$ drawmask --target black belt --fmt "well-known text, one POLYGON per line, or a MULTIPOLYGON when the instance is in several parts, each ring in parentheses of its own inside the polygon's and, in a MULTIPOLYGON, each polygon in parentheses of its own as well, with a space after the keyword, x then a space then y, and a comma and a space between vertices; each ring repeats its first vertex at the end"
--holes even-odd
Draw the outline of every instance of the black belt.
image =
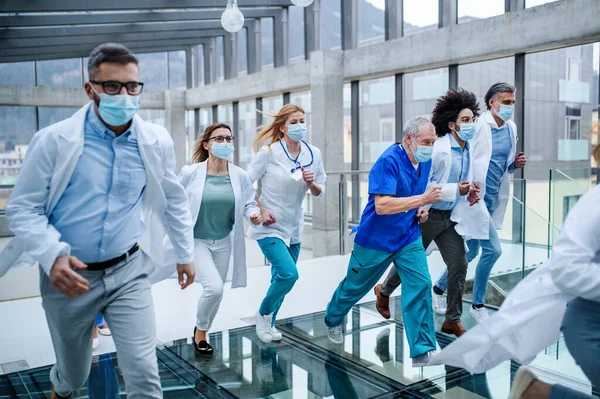
POLYGON ((87 270, 94 271, 98 271, 103 270, 116 265, 121 262, 127 259, 134 254, 139 250, 139 246, 136 242, 133 247, 126 252, 126 253, 119 256, 102 262, 94 263, 87 263, 87 270))

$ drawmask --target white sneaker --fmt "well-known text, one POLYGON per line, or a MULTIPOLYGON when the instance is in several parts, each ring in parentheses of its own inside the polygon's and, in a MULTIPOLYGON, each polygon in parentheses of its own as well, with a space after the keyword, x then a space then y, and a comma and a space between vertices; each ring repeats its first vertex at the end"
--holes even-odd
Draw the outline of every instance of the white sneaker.
POLYGON ((344 337, 341 324, 338 326, 332 327, 327 329, 327 336, 333 343, 338 344, 342 344, 344 341, 344 337))
POLYGON ((425 353, 414 358, 412 358, 412 366, 415 367, 425 367, 429 366, 429 362, 431 359, 436 353, 437 352, 432 350, 430 351, 425 353))
POLYGON ((515 375, 510 393, 508 399, 521 399, 524 393, 527 389, 538 377, 526 366, 521 366, 515 375))
POLYGON ((270 332, 272 337, 272 341, 277 341, 277 342, 282 340, 282 333, 273 326, 270 328, 270 332))
POLYGON ((271 328, 272 320, 272 314, 268 315, 261 315, 258 310, 255 316, 256 327, 256 333, 260 340, 265 343, 270 343, 272 340, 271 328))
POLYGON ((486 308, 485 307, 477 308, 473 308, 471 305, 469 312, 470 314, 478 324, 479 324, 486 320, 490 317, 488 312, 486 308))
POLYGON ((99 339, 97 338, 93 338, 92 347, 92 349, 96 349, 98 347, 99 343, 99 339))
POLYGON ((433 306, 435 313, 442 315, 445 315, 447 311, 447 304, 446 299, 443 295, 439 295, 435 293, 432 288, 432 300, 433 306))

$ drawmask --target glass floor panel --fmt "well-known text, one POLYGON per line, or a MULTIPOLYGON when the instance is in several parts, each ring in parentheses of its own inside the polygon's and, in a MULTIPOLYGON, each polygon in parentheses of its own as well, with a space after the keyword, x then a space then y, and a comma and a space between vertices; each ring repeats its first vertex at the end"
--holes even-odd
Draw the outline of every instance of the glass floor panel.
MULTIPOLYGON (((210 334, 209 339, 215 350, 213 357, 199 357, 195 355, 191 337, 156 348, 164 398, 195 398, 218 399, 222 398, 293 399, 348 399, 437 398, 452 399, 507 398, 518 365, 514 362, 506 362, 484 374, 472 375, 462 369, 440 366, 413 369, 402 323, 400 298, 394 298, 390 305, 395 320, 385 320, 377 312, 373 302, 356 306, 348 316, 345 328, 345 341, 343 345, 332 344, 327 338, 322 312, 281 320, 277 326, 284 334, 284 341, 265 345, 256 336, 253 326, 210 334)), ((124 382, 115 353, 94 357, 88 383, 75 394, 74 398, 125 398, 124 382)), ((0 376, 0 398, 50 398, 49 366, 0 376)), ((563 348, 550 349, 544 354, 540 354, 532 366, 549 382, 559 382, 589 393, 589 383, 577 377, 576 366, 568 370, 561 364, 554 362, 550 364, 551 359, 568 357, 568 352, 563 348)), ((444 348, 455 337, 437 332, 437 346, 444 348)), ((468 315, 468 306, 465 302, 463 321, 466 328, 472 327, 474 322, 468 315)), ((438 331, 444 318, 436 315, 436 330, 438 331)))

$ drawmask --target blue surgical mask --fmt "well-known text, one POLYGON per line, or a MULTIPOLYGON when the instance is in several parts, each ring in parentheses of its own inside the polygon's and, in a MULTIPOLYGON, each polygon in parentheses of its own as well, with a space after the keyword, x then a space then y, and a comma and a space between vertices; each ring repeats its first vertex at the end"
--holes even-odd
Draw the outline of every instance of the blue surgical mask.
POLYGON ((307 132, 307 128, 305 124, 290 124, 292 125, 288 125, 288 135, 290 139, 296 142, 300 142, 303 139, 307 132))
POLYGON ((213 143, 211 148, 211 152, 214 156, 222 159, 227 160, 229 157, 234 151, 234 147, 233 143, 215 143, 217 142, 213 143))
POLYGON ((475 124, 473 123, 464 123, 458 125, 460 129, 461 130, 456 131, 457 134, 460 139, 466 142, 467 141, 471 140, 475 135, 475 124))
POLYGON ((433 152, 433 146, 426 146, 418 145, 417 143, 417 148, 415 151, 413 148, 413 154, 415 161, 419 162, 420 163, 429 161, 431 159, 433 152))
POLYGON ((503 104, 501 104, 499 110, 495 113, 497 113, 498 117, 504 121, 508 121, 513 116, 514 110, 514 106, 507 105, 503 104))
POLYGON ((127 94, 109 95, 105 93, 100 93, 100 102, 98 106, 98 110, 103 121, 112 126, 121 126, 127 124, 139 110, 139 96, 132 96, 127 94))

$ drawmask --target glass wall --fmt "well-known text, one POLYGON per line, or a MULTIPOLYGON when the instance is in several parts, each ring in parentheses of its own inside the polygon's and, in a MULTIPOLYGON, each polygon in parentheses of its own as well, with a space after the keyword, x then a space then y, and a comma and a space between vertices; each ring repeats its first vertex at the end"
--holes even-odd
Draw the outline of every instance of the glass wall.
POLYGON ((66 119, 70 118, 80 108, 42 107, 38 107, 38 122, 39 124, 38 129, 40 130, 45 128, 51 125, 66 119))
POLYGON ((269 115, 276 115, 283 106, 283 99, 282 95, 275 95, 277 96, 264 97, 262 102, 263 118, 263 125, 265 126, 272 122, 275 119, 269 115))
POLYGON ((197 72, 197 86, 203 86, 205 83, 204 76, 205 78, 204 61, 204 45, 198 45, 197 48, 197 64, 196 68, 197 72))
POLYGON ((165 110, 159 109, 142 109, 138 111, 138 114, 144 121, 156 124, 165 127, 166 123, 165 119, 166 117, 165 110))
POLYGON ((196 134, 197 132, 195 124, 195 110, 186 110, 186 138, 187 136, 186 143, 186 163, 191 163, 193 154, 195 148, 196 134))
POLYGON ((174 51, 168 53, 168 88, 172 90, 184 90, 187 88, 186 57, 186 51, 174 51))
POLYGON ((34 68, 34 62, 18 62, 16 63, 0 63, 0 84, 31 85, 35 85, 34 68))
POLYGON ((289 41, 288 62, 291 63, 302 61, 305 59, 304 50, 305 45, 304 24, 305 24, 304 17, 304 8, 295 6, 290 6, 288 9, 288 23, 289 41))
POLYGON ((20 172, 25 155, 30 141, 37 129, 36 122, 36 111, 35 107, 10 106, 0 106, 0 184, 14 184, 20 172))
POLYGON ((35 61, 37 78, 37 85, 41 86, 62 87, 66 87, 77 88, 82 87, 82 61, 79 57, 72 59, 35 61))
POLYGON ((308 130, 305 140, 309 143, 313 142, 312 141, 312 136, 311 103, 311 91, 304 91, 300 92, 291 93, 290 98, 290 103, 295 104, 300 106, 304 109, 305 113, 305 122, 307 126, 308 130))
POLYGON ((404 35, 407 36, 427 30, 438 29, 439 13, 439 7, 438 0, 404 0, 404 35))
POLYGON ((321 1, 320 8, 321 13, 320 16, 321 40, 321 49, 332 49, 341 48, 341 1, 321 1))
POLYGON ((344 170, 352 170, 352 121, 351 98, 351 83, 345 83, 343 91, 344 113, 344 170))
POLYGON ((161 52, 159 53, 152 53, 136 54, 139 61, 141 81, 144 82, 144 91, 165 91, 167 88, 167 60, 166 53, 161 52))
POLYGON ((246 169, 250 162, 253 155, 252 142, 256 133, 256 105, 255 100, 239 101, 239 120, 238 131, 236 135, 237 148, 239 153, 239 166, 244 169, 246 169))
POLYGON ((247 75, 248 68, 247 49, 247 40, 248 28, 243 28, 236 33, 237 47, 237 64, 238 76, 247 75))
POLYGON ((358 0, 358 45, 363 46, 379 42, 383 42, 385 39, 385 1, 378 1, 358 0))
POLYGON ((217 81, 224 81, 224 37, 219 35, 216 39, 216 50, 217 64, 216 62, 217 81))
POLYGON ((233 128, 233 109, 232 104, 227 104, 223 105, 218 105, 217 112, 218 116, 218 120, 213 122, 216 123, 223 123, 228 125, 233 128))
POLYGON ((270 69, 274 67, 274 35, 273 18, 261 18, 261 49, 262 69, 270 69))
POLYGON ((359 117, 360 125, 359 129, 360 145, 360 170, 369 170, 382 153, 392 144, 395 142, 395 78, 394 76, 371 80, 367 80, 359 82, 359 117))
POLYGON ((212 112, 212 108, 202 108, 199 110, 200 114, 199 118, 200 122, 200 125, 198 130, 197 135, 201 136, 204 133, 205 129, 213 123, 212 112))
POLYGON ((465 23, 480 19, 488 18, 504 14, 505 8, 505 0, 487 0, 484 2, 480 0, 458 0, 458 23, 465 23))
POLYGON ((430 115, 438 97, 444 94, 449 89, 449 79, 448 68, 437 69, 405 74, 403 82, 404 94, 403 93, 404 103, 404 123, 413 117, 423 115, 430 115))
POLYGON ((485 104, 484 97, 488 90, 494 83, 501 82, 506 82, 514 85, 514 72, 515 68, 514 57, 505 58, 463 65, 459 65, 458 70, 458 82, 459 86, 476 94, 479 101, 480 109, 481 114, 487 109, 485 104))

